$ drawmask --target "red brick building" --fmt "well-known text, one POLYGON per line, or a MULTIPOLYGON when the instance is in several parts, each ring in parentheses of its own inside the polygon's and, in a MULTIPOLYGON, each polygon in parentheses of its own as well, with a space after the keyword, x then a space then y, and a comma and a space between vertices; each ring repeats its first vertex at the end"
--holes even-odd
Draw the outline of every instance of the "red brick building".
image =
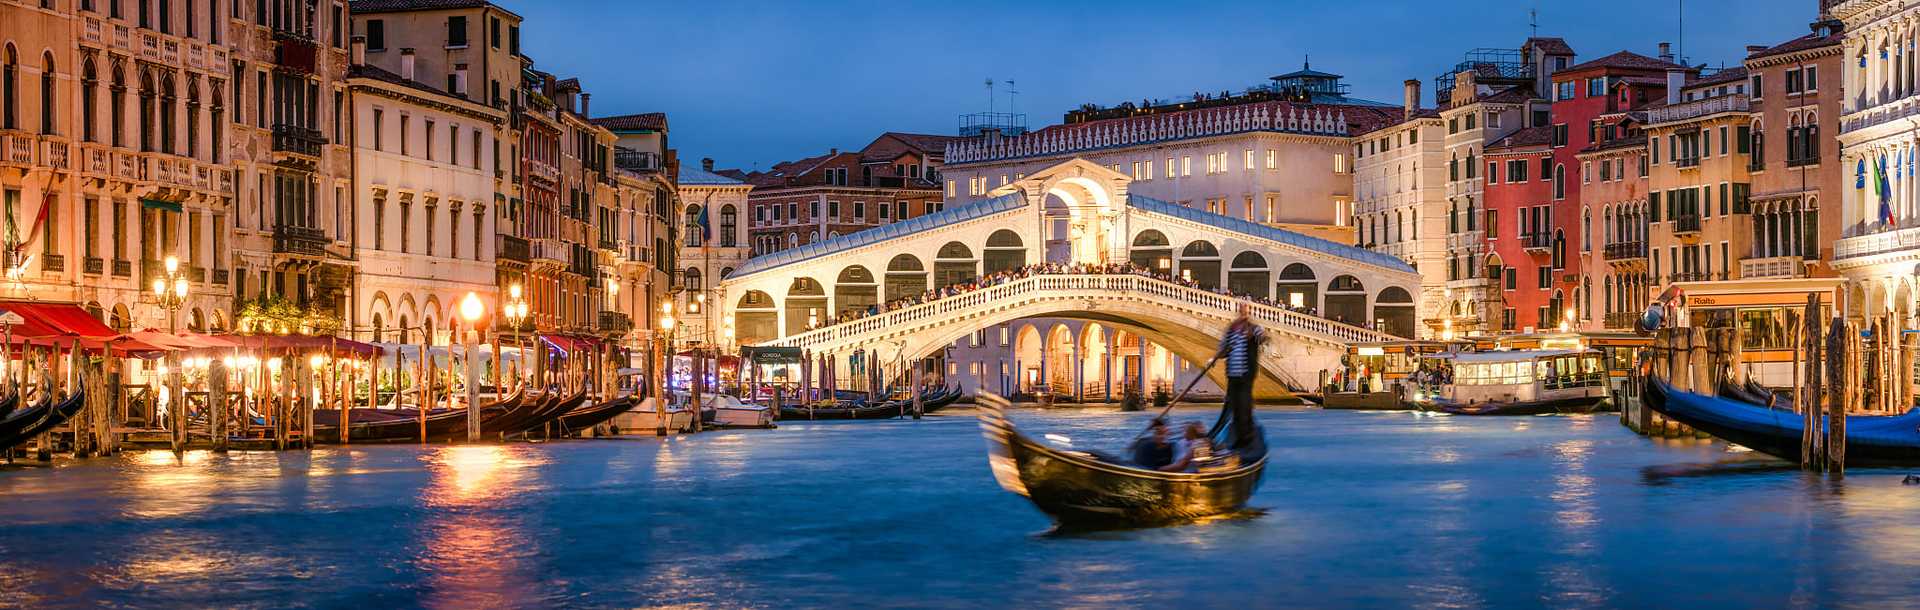
POLYGON ((749 200, 748 224, 753 256, 766 254, 907 219, 940 209, 943 199, 939 177, 947 143, 957 137, 889 132, 882 135, 858 152, 844 152, 834 149, 823 155, 779 163, 766 172, 730 173, 755 186, 749 200))
POLYGON ((1534 311, 1535 327, 1553 327, 1565 321, 1576 327, 1591 313, 1567 309, 1589 301, 1581 253, 1590 252, 1590 210, 1582 198, 1582 185, 1590 185, 1599 177, 1593 160, 1582 161, 1578 155, 1596 143, 1606 141, 1603 116, 1624 110, 1621 94, 1611 89, 1616 82, 1644 83, 1649 86, 1625 90, 1625 107, 1637 107, 1659 97, 1665 86, 1654 88, 1651 83, 1663 83, 1668 69, 1686 69, 1673 61, 1666 44, 1662 43, 1658 57, 1649 57, 1625 50, 1575 65, 1553 75, 1551 117, 1553 130, 1553 208, 1548 250, 1535 256, 1546 256, 1552 265, 1551 287, 1538 289, 1547 294, 1547 308, 1534 311))
POLYGON ((1500 292, 1503 309, 1496 320, 1486 320, 1497 331, 1515 331, 1540 326, 1540 319, 1550 319, 1551 300, 1558 282, 1554 263, 1565 263, 1554 255, 1556 227, 1554 164, 1555 125, 1539 125, 1523 128, 1485 146, 1484 233, 1487 246, 1486 275, 1500 292))

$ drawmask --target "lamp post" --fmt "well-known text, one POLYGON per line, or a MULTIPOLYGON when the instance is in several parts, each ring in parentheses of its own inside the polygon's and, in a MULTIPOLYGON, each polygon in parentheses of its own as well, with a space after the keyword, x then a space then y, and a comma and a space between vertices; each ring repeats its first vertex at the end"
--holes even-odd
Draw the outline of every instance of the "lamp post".
POLYGON ((660 320, 660 327, 664 336, 661 342, 664 356, 660 376, 660 399, 656 406, 657 436, 665 436, 667 432, 668 405, 671 400, 670 378, 673 361, 673 332, 675 320, 672 314, 672 302, 662 302, 662 314, 660 320))
POLYGON ((459 313, 466 324, 467 332, 463 334, 465 362, 465 386, 467 418, 467 432, 468 442, 476 442, 480 436, 480 427, 478 407, 479 397, 478 387, 480 376, 474 355, 478 350, 477 342, 480 331, 478 324, 486 315, 486 308, 475 292, 470 291, 462 299, 459 305, 459 313))
MULTIPOLYGON (((527 316, 528 308, 522 297, 522 285, 517 282, 509 285, 509 299, 502 307, 502 313, 505 320, 513 330, 517 348, 521 348, 521 326, 527 316)), ((496 389, 496 394, 504 394, 505 391, 500 378, 502 365, 500 342, 496 333, 496 340, 494 341, 496 389)), ((516 360, 514 377, 517 385, 521 377, 519 368, 521 360, 525 359, 525 352, 523 348, 520 355, 516 360)))
MULTIPOLYGON (((594 364, 594 378, 595 390, 603 397, 608 395, 606 367, 609 357, 608 353, 601 353, 596 356, 594 364)), ((611 274, 607 284, 607 309, 613 311, 620 311, 618 299, 621 285, 620 278, 617 274, 611 274)), ((626 333, 622 332, 621 336, 623 340, 626 333)), ((607 330, 602 328, 603 333, 607 330)))
MULTIPOLYGON (((179 260, 174 256, 167 256, 164 260, 164 278, 153 278, 151 286, 156 305, 166 312, 169 334, 177 334, 177 312, 184 304, 189 291, 189 285, 185 277, 179 273, 179 260)), ((185 431, 185 402, 181 394, 179 363, 169 355, 170 366, 162 368, 167 379, 171 426, 170 434, 171 447, 177 456, 183 452, 186 440, 185 431)))

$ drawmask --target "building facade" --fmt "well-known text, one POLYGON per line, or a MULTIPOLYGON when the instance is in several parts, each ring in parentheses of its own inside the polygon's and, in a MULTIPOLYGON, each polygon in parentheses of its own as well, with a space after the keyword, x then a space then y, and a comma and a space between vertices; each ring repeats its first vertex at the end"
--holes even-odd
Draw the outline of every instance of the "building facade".
POLYGON ((745 173, 742 179, 754 187, 750 201, 749 246, 754 254, 767 254, 913 218, 942 209, 945 199, 938 184, 947 144, 957 137, 886 132, 857 153, 832 149, 825 155, 775 164, 769 171, 745 173))
POLYGON ((1649 243, 1650 266, 1655 292, 1675 283, 1721 281, 1739 278, 1736 253, 1747 253, 1752 232, 1749 214, 1751 161, 1748 82, 1744 68, 1733 68, 1680 85, 1687 75, 1678 70, 1670 72, 1666 104, 1649 109, 1647 128, 1651 167, 1648 186, 1650 218, 1649 243))
POLYGON ((466 293, 478 294, 486 303, 498 302, 495 268, 496 200, 494 139, 507 119, 506 112, 419 82, 412 62, 403 62, 403 72, 396 74, 373 65, 357 64, 349 71, 348 94, 352 130, 347 139, 354 154, 352 251, 361 268, 355 283, 352 320, 364 320, 371 338, 408 343, 425 337, 436 344, 459 340, 459 320, 454 308, 466 293))
MULTIPOLYGON (((1403 121, 1359 136, 1355 145, 1356 243, 1374 251, 1396 256, 1414 266, 1423 277, 1418 307, 1430 317, 1446 305, 1447 261, 1450 257, 1445 249, 1446 223, 1444 123, 1436 110, 1420 108, 1420 80, 1409 80, 1404 83, 1406 97, 1403 121)), ((1437 331, 1437 322, 1429 319, 1419 327, 1420 337, 1432 337, 1437 331)))
POLYGON ((703 159, 700 168, 682 168, 677 182, 682 223, 685 228, 678 258, 681 291, 674 300, 676 312, 684 312, 682 336, 701 344, 734 347, 737 336, 728 336, 730 327, 721 312, 719 282, 750 257, 750 234, 745 211, 750 209, 752 185, 732 177, 714 173, 712 159, 703 159))
POLYGON ((230 23, 238 30, 240 22, 219 7, 207 14, 202 6, 62 2, 57 4, 0 3, 0 138, 0 203, 7 218, 0 259, 7 278, 0 296, 77 302, 119 329, 177 326, 205 330, 232 328, 230 224, 235 211, 234 141, 228 126, 239 117, 229 97, 234 85, 230 23), (189 296, 175 317, 153 303, 150 286, 168 279, 162 263, 169 255, 180 261, 180 275, 188 280, 189 296))

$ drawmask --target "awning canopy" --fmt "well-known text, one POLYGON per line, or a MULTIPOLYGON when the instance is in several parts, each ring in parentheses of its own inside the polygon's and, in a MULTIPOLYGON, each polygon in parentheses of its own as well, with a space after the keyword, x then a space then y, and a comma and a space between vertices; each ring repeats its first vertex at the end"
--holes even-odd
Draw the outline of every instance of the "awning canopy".
POLYGON ((369 357, 378 356, 381 352, 380 348, 372 344, 334 337, 298 335, 228 335, 219 338, 233 343, 235 347, 266 352, 296 352, 327 351, 334 357, 352 356, 357 357, 369 357))

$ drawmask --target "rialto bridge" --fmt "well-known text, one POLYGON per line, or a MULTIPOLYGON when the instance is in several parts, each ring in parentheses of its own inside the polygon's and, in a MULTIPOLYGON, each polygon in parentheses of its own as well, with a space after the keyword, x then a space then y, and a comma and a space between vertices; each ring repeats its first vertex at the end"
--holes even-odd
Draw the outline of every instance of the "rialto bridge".
POLYGON ((1347 343, 1413 335, 1417 316, 1414 299, 1422 278, 1407 264, 1391 256, 1127 193, 1130 177, 1078 158, 1004 185, 983 201, 750 259, 721 282, 723 313, 734 322, 739 343, 792 346, 840 359, 868 350, 884 363, 929 357, 980 328, 1027 318, 1073 318, 1099 321, 1161 345, 1188 361, 1206 362, 1241 302, 1253 303, 1253 317, 1271 333, 1257 395, 1272 397, 1314 385, 1319 371, 1335 366, 1347 343), (1179 282, 1126 273, 1024 274, 925 302, 918 299, 929 290, 965 284, 1037 263, 1100 265, 1129 262, 1179 282), (1265 303, 1226 295, 1253 295, 1265 303), (851 320, 831 323, 849 311, 851 320))

